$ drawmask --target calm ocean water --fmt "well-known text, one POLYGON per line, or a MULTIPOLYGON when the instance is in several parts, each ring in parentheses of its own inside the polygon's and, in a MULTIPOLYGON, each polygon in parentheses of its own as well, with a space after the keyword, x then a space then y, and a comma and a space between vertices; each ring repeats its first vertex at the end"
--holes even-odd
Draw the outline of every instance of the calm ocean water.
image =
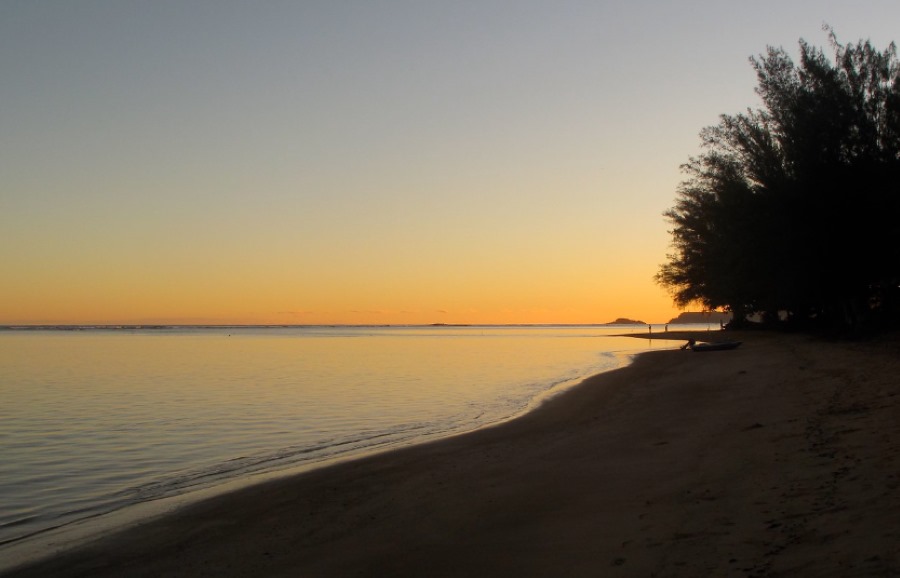
POLYGON ((543 398, 588 376, 623 365, 633 353, 653 348, 673 348, 678 343, 612 336, 646 327, 399 327, 185 328, 0 331, 0 544, 103 513, 264 472, 316 466, 333 459, 449 435, 501 421, 529 409, 543 398))

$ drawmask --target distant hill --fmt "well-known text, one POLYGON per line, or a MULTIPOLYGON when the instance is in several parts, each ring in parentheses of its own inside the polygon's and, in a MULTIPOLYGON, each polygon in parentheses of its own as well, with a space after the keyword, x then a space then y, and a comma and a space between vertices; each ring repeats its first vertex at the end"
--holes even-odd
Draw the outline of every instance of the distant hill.
POLYGON ((605 324, 608 325, 646 325, 646 323, 642 321, 638 320, 634 320, 626 318, 617 318, 616 320, 605 324))
POLYGON ((671 319, 668 323, 672 324, 681 323, 717 323, 721 322, 726 323, 730 321, 732 316, 731 313, 715 312, 683 312, 676 317, 671 319))

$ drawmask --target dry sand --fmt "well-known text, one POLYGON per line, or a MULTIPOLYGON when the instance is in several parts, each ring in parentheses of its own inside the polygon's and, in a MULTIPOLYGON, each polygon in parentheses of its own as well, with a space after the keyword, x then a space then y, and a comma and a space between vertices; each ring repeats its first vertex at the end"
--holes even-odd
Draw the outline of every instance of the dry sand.
POLYGON ((216 576, 416 576, 539 576, 544 577, 617 576, 900 576, 900 342, 829 343, 804 337, 751 334, 737 351, 701 353, 674 350, 644 354, 630 367, 592 378, 526 416, 497 427, 347 463, 217 497, 10 574, 14 576, 216 576))

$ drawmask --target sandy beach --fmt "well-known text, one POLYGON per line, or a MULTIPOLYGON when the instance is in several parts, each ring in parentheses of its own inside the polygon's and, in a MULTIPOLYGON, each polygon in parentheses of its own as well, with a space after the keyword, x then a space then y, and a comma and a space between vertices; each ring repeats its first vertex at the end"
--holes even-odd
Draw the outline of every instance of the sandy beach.
POLYGON ((900 576, 900 340, 883 338, 865 342, 828 342, 803 335, 737 334, 744 346, 732 351, 701 353, 676 350, 645 353, 627 368, 596 376, 517 420, 472 433, 357 460, 221 495, 3 575, 41 577, 420 576, 615 576, 900 576))

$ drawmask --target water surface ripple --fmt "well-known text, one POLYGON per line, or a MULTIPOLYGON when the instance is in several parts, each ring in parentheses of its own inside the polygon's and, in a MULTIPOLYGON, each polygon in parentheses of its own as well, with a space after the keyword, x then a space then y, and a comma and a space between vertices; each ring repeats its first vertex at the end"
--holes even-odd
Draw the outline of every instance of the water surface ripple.
POLYGON ((611 336, 636 327, 394 327, 182 328, 0 331, 0 543, 10 542, 72 521, 252 474, 321 463, 327 460, 473 429, 521 413, 543 396, 596 373, 619 366, 630 353, 674 344, 611 336))

